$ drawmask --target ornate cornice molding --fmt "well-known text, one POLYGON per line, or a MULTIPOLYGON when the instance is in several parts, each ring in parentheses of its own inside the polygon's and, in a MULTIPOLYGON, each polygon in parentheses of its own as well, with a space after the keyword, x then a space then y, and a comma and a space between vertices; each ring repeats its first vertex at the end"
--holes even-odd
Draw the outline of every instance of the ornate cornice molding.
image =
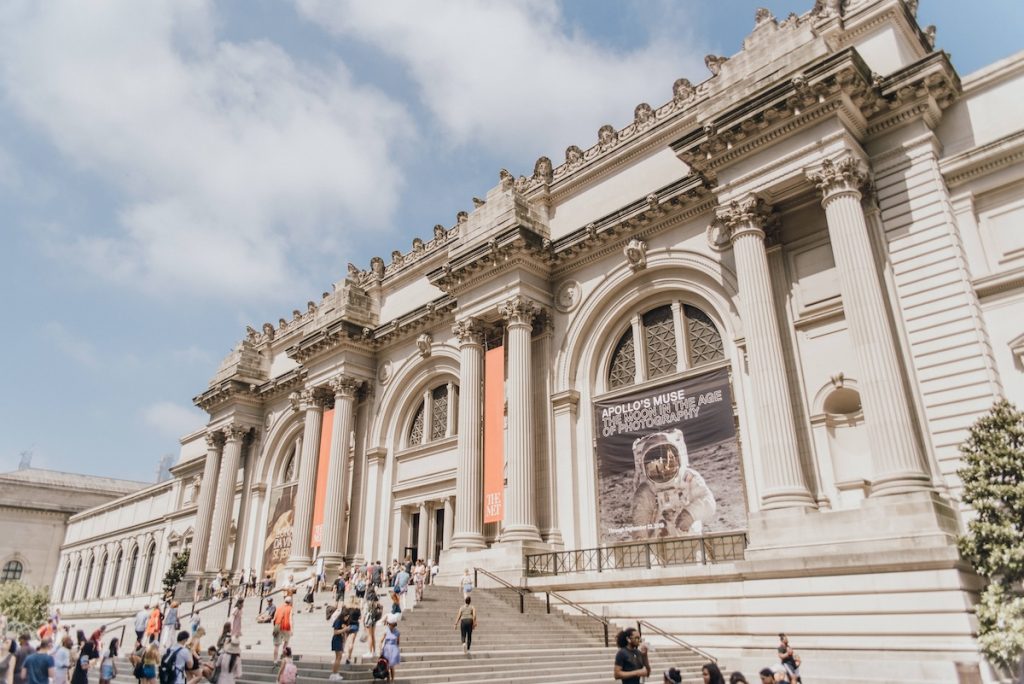
POLYGON ((516 225, 497 235, 489 241, 453 258, 442 267, 427 274, 429 281, 453 297, 475 284, 482 278, 489 279, 512 268, 524 267, 544 277, 548 276, 551 259, 551 242, 526 226, 516 225))

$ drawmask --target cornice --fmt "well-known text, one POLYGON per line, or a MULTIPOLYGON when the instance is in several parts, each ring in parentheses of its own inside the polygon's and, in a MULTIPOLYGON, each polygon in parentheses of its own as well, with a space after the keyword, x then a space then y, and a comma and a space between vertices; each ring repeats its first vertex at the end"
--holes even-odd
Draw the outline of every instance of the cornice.
POLYGON ((525 226, 516 225, 503 231, 487 242, 481 243, 474 248, 456 256, 441 267, 427 274, 429 281, 453 297, 473 286, 482 279, 488 279, 516 267, 525 267, 547 277, 548 270, 547 265, 551 260, 551 241, 525 226))
POLYGON ((977 278, 972 281, 976 293, 979 298, 984 298, 1019 289, 1024 288, 1024 267, 977 278))
POLYGON ((215 384, 201 394, 193 397, 193 404, 209 413, 229 402, 245 407, 260 408, 262 404, 262 399, 257 392, 258 384, 235 379, 227 379, 215 384))
POLYGON ((952 188, 965 183, 977 177, 986 175, 1005 167, 1024 161, 1024 129, 977 147, 943 160, 939 164, 941 172, 946 181, 948 187, 952 188))

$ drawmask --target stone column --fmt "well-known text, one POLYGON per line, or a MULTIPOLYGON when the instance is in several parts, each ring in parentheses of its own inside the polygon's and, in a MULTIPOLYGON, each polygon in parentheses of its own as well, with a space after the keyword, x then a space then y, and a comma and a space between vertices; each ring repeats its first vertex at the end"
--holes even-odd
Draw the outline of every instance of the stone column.
POLYGON ((442 540, 442 549, 447 550, 451 547, 454 524, 454 514, 452 498, 447 496, 444 500, 444 514, 442 540))
POLYGON ((197 504, 196 521, 193 537, 193 542, 188 565, 187 574, 192 577, 200 575, 205 567, 215 502, 215 493, 223 447, 222 435, 218 432, 208 432, 206 436, 207 451, 197 504))
POLYGON ((419 518, 418 537, 416 541, 417 545, 417 558, 426 560, 428 554, 427 545, 428 547, 429 515, 429 510, 425 501, 419 505, 419 518))
POLYGON ((334 393, 335 403, 332 427, 331 453, 328 468, 320 556, 324 559, 325 565, 340 564, 343 558, 343 532, 348 528, 345 524, 346 518, 348 460, 350 439, 354 422, 354 402, 360 382, 348 376, 340 375, 330 380, 330 386, 334 393))
POLYGON ((832 249, 840 282, 844 313, 847 320, 859 370, 858 384, 873 464, 872 496, 931 490, 931 484, 910 412, 910 405, 903 381, 903 373, 897 358, 895 339, 891 328, 861 201, 860 188, 868 178, 862 162, 853 156, 836 162, 826 159, 820 170, 808 175, 822 194, 832 249))
POLYGON ((224 428, 225 444, 223 452, 223 460, 217 485, 218 498, 216 503, 211 531, 209 548, 205 565, 207 573, 215 573, 222 569, 228 544, 235 496, 236 482, 241 459, 242 442, 250 427, 236 424, 230 424, 224 428))
POLYGON ((293 397, 299 410, 304 412, 304 427, 298 473, 298 481, 295 501, 292 544, 287 564, 288 568, 294 570, 305 570, 310 563, 310 541, 315 492, 315 485, 323 411, 323 405, 311 387, 293 397))
POLYGON ((516 296, 503 304, 500 311, 507 322, 508 338, 508 370, 507 399, 508 407, 507 450, 508 497, 502 541, 541 541, 537 524, 535 495, 534 428, 534 416, 532 408, 532 374, 531 347, 532 319, 539 309, 535 303, 521 296, 516 296))
POLYGON ((485 547, 483 532, 482 393, 482 382, 484 351, 482 330, 477 320, 470 318, 456 322, 453 331, 459 340, 460 356, 460 384, 458 426, 458 469, 456 475, 456 495, 458 502, 455 514, 455 528, 451 543, 452 548, 481 549, 485 547))
POLYGON ((734 251, 739 289, 740 307, 745 333, 751 385, 755 400, 753 414, 757 427, 764 481, 762 506, 765 510, 794 507, 814 507, 814 500, 808 490, 800 462, 794 417, 782 351, 782 346, 767 260, 764 229, 769 211, 759 198, 749 197, 718 210, 718 219, 728 231, 734 251))

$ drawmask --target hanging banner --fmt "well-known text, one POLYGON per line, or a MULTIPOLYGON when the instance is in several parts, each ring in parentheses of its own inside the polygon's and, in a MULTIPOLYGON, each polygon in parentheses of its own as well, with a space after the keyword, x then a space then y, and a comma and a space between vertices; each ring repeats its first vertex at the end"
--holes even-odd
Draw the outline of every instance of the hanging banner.
POLYGON ((263 567, 263 574, 274 576, 284 568, 291 551, 296 485, 291 485, 274 489, 271 496, 264 544, 263 567))
POLYGON ((504 348, 499 346, 485 352, 484 387, 484 432, 483 436, 484 460, 484 523, 501 522, 504 516, 504 408, 505 400, 504 377, 504 348))
POLYGON ((319 548, 321 544, 323 521, 327 486, 328 470, 330 462, 334 409, 328 409, 323 412, 316 476, 316 484, 311 532, 310 547, 319 548))
POLYGON ((728 372, 725 368, 595 404, 596 455, 599 471, 600 534, 604 544, 746 529, 746 510, 728 372))

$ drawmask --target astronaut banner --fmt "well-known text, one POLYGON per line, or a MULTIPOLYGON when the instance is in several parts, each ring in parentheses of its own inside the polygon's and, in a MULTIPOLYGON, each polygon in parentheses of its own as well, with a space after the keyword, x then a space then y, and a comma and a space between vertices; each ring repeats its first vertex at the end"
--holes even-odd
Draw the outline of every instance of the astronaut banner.
POLYGON ((725 368, 654 388, 595 403, 596 448, 599 471, 599 495, 601 538, 607 544, 746 529, 746 510, 728 372, 725 368))

